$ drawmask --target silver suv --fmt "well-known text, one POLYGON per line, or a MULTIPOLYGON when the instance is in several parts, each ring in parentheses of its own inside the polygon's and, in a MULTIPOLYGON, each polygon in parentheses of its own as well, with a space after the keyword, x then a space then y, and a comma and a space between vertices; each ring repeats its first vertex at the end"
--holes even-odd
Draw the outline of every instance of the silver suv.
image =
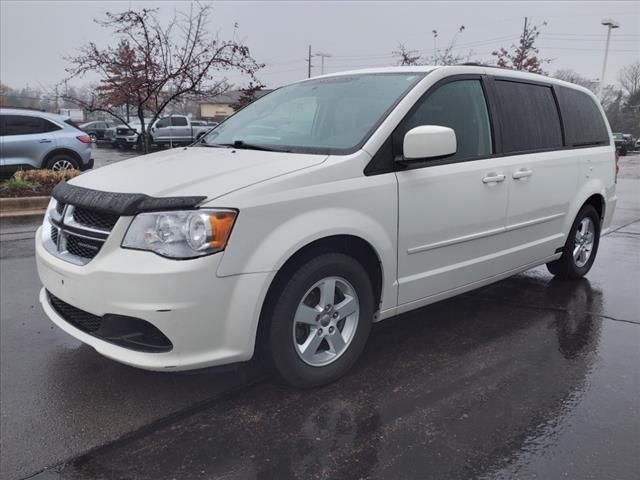
POLYGON ((85 170, 92 168, 94 162, 92 158, 91 140, 87 134, 79 129, 66 117, 55 114, 31 110, 3 108, 0 111, 0 173, 4 176, 11 174, 19 169, 38 168, 45 168, 56 170, 76 169, 85 170))

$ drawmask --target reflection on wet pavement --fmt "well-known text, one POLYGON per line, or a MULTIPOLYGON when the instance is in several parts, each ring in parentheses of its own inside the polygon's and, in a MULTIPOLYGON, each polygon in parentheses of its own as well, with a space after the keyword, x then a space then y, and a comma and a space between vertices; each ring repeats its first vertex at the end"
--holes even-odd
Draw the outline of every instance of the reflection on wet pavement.
POLYGON ((593 278, 571 283, 557 282, 540 268, 471 293, 377 324, 364 357, 350 375, 335 384, 317 390, 296 391, 268 381, 231 395, 209 408, 137 439, 84 456, 59 471, 39 478, 223 478, 227 479, 346 478, 424 478, 445 479, 490 478, 630 478, 638 470, 639 408, 640 320, 635 299, 621 311, 629 316, 616 320, 607 309, 606 294, 635 278, 640 262, 636 254, 615 279, 607 267, 619 239, 605 239, 593 278))

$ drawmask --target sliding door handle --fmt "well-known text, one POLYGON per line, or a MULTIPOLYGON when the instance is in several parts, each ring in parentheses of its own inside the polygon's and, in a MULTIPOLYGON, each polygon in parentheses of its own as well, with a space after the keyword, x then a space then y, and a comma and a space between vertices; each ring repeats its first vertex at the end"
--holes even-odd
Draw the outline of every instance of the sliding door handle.
POLYGON ((524 168, 517 171, 513 172, 513 175, 512 175, 514 179, 521 179, 526 178, 531 176, 533 172, 528 169, 524 168))
POLYGON ((492 183, 499 183, 504 181, 506 177, 504 174, 497 174, 491 173, 486 176, 482 179, 483 183, 487 184, 492 183))

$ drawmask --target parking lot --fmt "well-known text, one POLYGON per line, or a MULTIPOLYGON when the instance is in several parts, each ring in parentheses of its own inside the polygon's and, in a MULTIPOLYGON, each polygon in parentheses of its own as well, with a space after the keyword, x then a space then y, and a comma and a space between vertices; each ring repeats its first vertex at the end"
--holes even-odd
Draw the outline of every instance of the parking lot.
MULTIPOLYGON (((363 358, 348 376, 325 388, 299 392, 283 386, 259 362, 189 373, 154 373, 123 366, 101 356, 53 326, 36 300, 40 286, 35 267, 33 240, 36 223, 3 223, 0 235, 2 318, 1 329, 0 394, 2 438, 0 478, 15 479, 312 478, 557 478, 632 479, 640 469, 640 384, 637 367, 640 362, 640 154, 624 156, 618 186, 619 202, 611 233, 602 240, 596 264, 585 280, 569 283, 554 281, 544 268, 538 268, 495 284, 376 325, 363 358)), ((95 156, 97 168, 136 154, 97 147, 95 156)))

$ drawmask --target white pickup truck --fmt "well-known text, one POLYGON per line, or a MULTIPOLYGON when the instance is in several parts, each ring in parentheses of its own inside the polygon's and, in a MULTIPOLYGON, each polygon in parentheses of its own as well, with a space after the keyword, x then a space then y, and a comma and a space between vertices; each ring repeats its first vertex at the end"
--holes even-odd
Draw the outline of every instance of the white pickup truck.
POLYGON ((153 125, 150 130, 151 137, 154 144, 182 144, 186 145, 191 144, 198 140, 216 125, 210 125, 203 121, 192 121, 189 117, 182 115, 173 115, 158 119, 153 125))

